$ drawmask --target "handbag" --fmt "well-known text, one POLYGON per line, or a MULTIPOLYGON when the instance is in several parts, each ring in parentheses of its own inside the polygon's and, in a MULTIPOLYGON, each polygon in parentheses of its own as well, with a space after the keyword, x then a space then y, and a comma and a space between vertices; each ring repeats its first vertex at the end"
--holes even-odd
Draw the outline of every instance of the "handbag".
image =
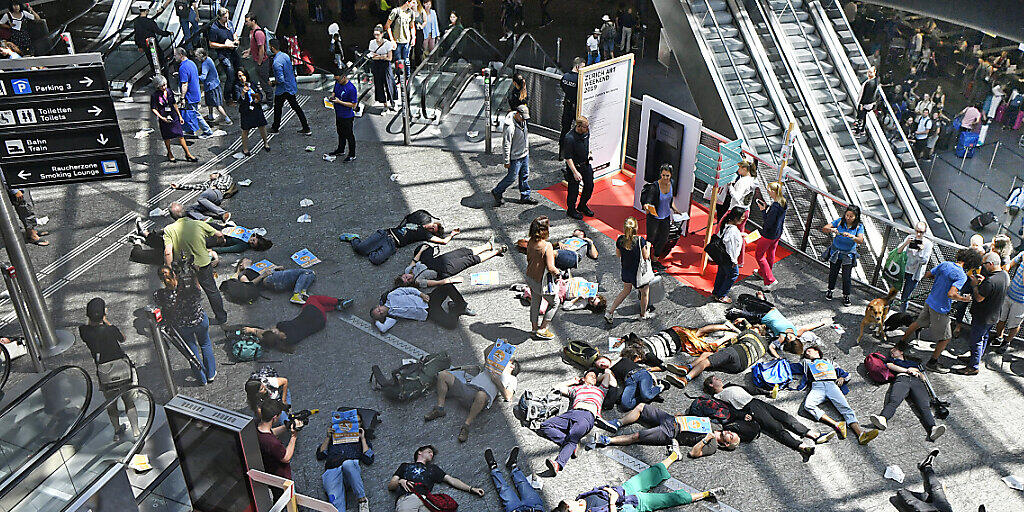
POLYGON ((118 387, 131 382, 133 376, 132 368, 133 366, 129 358, 126 356, 121 358, 116 359, 102 363, 96 364, 97 376, 101 388, 108 389, 118 387))
POLYGON ((558 286, 557 281, 554 275, 547 271, 546 270, 542 279, 542 295, 558 295, 558 286))
MULTIPOLYGON (((654 273, 651 260, 643 257, 641 250, 637 271, 636 287, 641 288, 647 286, 654 279, 654 273)), ((642 249, 643 245, 641 244, 640 248, 642 249)))
POLYGON ((421 492, 421 490, 426 488, 421 484, 417 484, 414 488, 414 492, 418 498, 422 501, 426 508, 432 512, 455 512, 458 507, 458 503, 450 495, 443 493, 432 494, 426 491, 421 492))

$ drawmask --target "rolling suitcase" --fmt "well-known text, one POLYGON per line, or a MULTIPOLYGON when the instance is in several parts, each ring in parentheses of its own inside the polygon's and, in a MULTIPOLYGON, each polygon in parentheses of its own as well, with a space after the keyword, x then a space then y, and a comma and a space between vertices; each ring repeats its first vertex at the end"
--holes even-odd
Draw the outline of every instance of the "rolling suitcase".
POLYGON ((967 131, 969 132, 960 132, 958 142, 954 152, 957 157, 962 157, 973 158, 976 147, 978 143, 979 134, 967 131))
POLYGON ((971 228, 976 231, 980 231, 984 229, 987 225, 992 224, 996 219, 995 213, 991 211, 987 211, 980 214, 971 220, 970 223, 971 228))

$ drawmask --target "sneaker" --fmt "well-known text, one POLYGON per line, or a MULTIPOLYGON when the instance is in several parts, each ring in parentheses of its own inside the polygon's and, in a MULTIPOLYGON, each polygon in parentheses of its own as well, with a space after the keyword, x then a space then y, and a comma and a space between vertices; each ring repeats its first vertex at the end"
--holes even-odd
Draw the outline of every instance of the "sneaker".
POLYGON ((763 286, 763 290, 766 291, 770 291, 777 287, 778 285, 778 280, 775 280, 768 284, 763 286))
POLYGON ((279 128, 277 127, 273 127, 273 126, 267 130, 270 133, 279 133, 279 128))
POLYGON ((465 307, 460 314, 460 315, 471 316, 477 316, 478 314, 476 311, 468 307, 465 307))
POLYGON ((970 376, 974 376, 979 374, 979 370, 976 368, 974 368, 967 366, 958 368, 952 370, 952 373, 960 375, 970 376))
POLYGON ((937 360, 929 360, 923 367, 928 371, 939 373, 946 373, 949 371, 940 366, 937 360))
POLYGON ((608 313, 607 312, 604 316, 605 322, 610 325, 614 323, 613 316, 612 314, 608 313))
POLYGON ((493 452, 491 448, 487 448, 484 452, 484 457, 487 464, 489 468, 493 470, 497 468, 497 464, 494 458, 493 452))
POLYGON ((874 414, 870 416, 870 420, 871 424, 879 430, 883 431, 887 429, 887 422, 886 418, 880 415, 874 414))
POLYGON ((304 128, 306 129, 302 129, 298 130, 298 133, 307 136, 312 136, 313 131, 309 128, 304 128))
POLYGON ((837 434, 840 439, 847 439, 847 426, 846 422, 839 422, 835 428, 837 434))
POLYGON ((825 295, 825 299, 826 301, 830 301, 834 298, 832 290, 828 290, 825 295))
POLYGON ((664 363, 662 366, 670 373, 679 376, 685 376, 688 372, 690 368, 685 365, 681 365, 673 363, 664 363))
POLYGON ((645 314, 641 314, 640 317, 641 320, 646 320, 654 318, 657 314, 653 311, 649 310, 645 314))
POLYGON ((228 126, 233 125, 233 121, 232 120, 228 118, 224 118, 222 121, 222 124, 228 126))
POLYGON ((828 442, 833 439, 837 435, 835 431, 831 431, 823 434, 820 434, 814 438, 815 444, 824 444, 828 442))
POLYGON ((342 161, 345 162, 350 162, 356 160, 357 157, 353 155, 354 156, 348 156, 342 161))
POLYGON ((770 392, 770 398, 774 400, 775 398, 776 400, 778 396, 779 386, 778 384, 774 384, 770 392))
POLYGON ((685 380, 675 375, 670 374, 662 378, 662 382, 669 384, 676 387, 680 389, 684 388, 686 384, 685 380))
POLYGON ((496 255, 503 258, 509 249, 508 245, 502 244, 497 248, 497 252, 496 255))
POLYGON ((673 437, 668 448, 669 454, 675 453, 679 458, 683 458, 683 453, 679 441, 674 437, 673 437))
POLYGON ((716 502, 723 496, 725 495, 725 487, 717 487, 707 491, 709 494, 709 500, 716 502))
POLYGON ((134 221, 136 234, 141 237, 144 237, 143 221, 142 217, 136 217, 134 221))
POLYGON ((464 443, 468 440, 469 432, 469 425, 463 424, 460 428, 460 430, 457 438, 460 443, 464 443))
POLYGON ((603 434, 599 434, 596 438, 595 443, 595 447, 602 448, 610 445, 610 437, 603 434))
POLYGON ((510 471, 517 466, 520 449, 518 446, 513 447, 508 456, 505 463, 505 467, 510 471))
POLYGON ((946 426, 942 424, 938 424, 931 428, 927 437, 927 441, 934 442, 946 432, 946 426))
POLYGON ((444 417, 447 414, 443 408, 435 406, 431 411, 424 416, 424 421, 427 422, 432 421, 436 419, 444 417))
POLYGON ((548 329, 544 329, 542 330, 538 330, 534 333, 536 337, 546 340, 550 340, 555 338, 555 335, 548 329))
POLYGON ((203 133, 198 136, 199 139, 203 139, 203 140, 211 138, 214 136, 213 132, 206 132, 208 133, 203 133))
POLYGON ((802 457, 804 463, 808 462, 815 451, 815 445, 802 445, 798 449, 802 457))
POLYGON ((358 512, 369 512, 370 510, 368 500, 364 499, 363 500, 358 502, 358 512))
POLYGON ((354 301, 354 299, 341 299, 338 304, 337 308, 339 309, 337 310, 344 310, 349 308, 353 305, 354 301))
POLYGON ((578 220, 582 220, 583 219, 583 215, 579 212, 575 210, 567 210, 567 216, 574 219, 578 220))
POLYGON ((989 349, 995 354, 1000 355, 1005 354, 1009 347, 1009 343, 1002 343, 990 345, 989 349))
POLYGON ((621 423, 617 419, 609 420, 602 417, 598 417, 600 418, 596 418, 595 423, 598 427, 613 433, 617 432, 621 427, 621 423))
POLYGON ((536 205, 540 203, 537 199, 527 196, 529 197, 521 198, 519 201, 520 204, 531 205, 536 205))
POLYGON ((862 432, 858 438, 858 443, 863 446, 867 444, 874 439, 879 435, 879 430, 875 429, 873 429, 862 432))
POLYGON ((546 466, 556 475, 562 470, 561 466, 553 459, 546 459, 545 462, 546 466))
POLYGON ((340 241, 344 242, 348 242, 350 243, 354 240, 359 238, 359 235, 351 233, 344 233, 339 236, 340 241))
POLYGON ((844 296, 843 299, 843 305, 846 306, 851 306, 852 304, 852 302, 849 296, 844 296))
POLYGON ((290 302, 294 304, 304 305, 306 302, 305 298, 299 293, 295 293, 290 297, 290 302))
POLYGON ((494 202, 493 206, 495 207, 499 207, 503 205, 504 204, 503 197, 499 194, 498 194, 493 191, 492 190, 491 194, 494 199, 494 202))

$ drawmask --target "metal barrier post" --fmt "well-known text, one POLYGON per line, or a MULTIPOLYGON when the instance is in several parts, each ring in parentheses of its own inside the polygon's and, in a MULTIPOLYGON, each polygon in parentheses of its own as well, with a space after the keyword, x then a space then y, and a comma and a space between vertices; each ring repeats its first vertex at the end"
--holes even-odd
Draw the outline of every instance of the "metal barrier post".
POLYGON ((14 306, 15 310, 25 336, 27 347, 34 371, 38 373, 44 372, 45 368, 41 359, 41 353, 39 347, 39 336, 35 325, 28 313, 27 308, 23 301, 15 276, 15 268, 11 265, 4 263, 4 277, 9 293, 11 302, 14 306))
POLYGON ((989 172, 991 172, 992 167, 993 167, 996 156, 1001 143, 1001 141, 997 141, 994 148, 993 154, 991 158, 990 163, 988 167, 989 172))
POLYGON ((67 31, 60 33, 61 40, 66 44, 68 50, 68 54, 72 55, 76 53, 74 44, 72 38, 71 33, 67 31))
POLYGON ((159 308, 149 308, 147 311, 147 320, 149 320, 150 327, 162 373, 171 396, 175 396, 178 394, 176 385, 173 379, 169 359, 167 354, 165 342, 163 340, 159 324, 162 320, 162 314, 159 308))
POLYGON ((801 252, 805 252, 809 242, 809 239, 812 228, 812 223, 814 219, 814 212, 817 200, 816 198, 812 198, 806 219, 805 220, 805 227, 799 248, 801 252))
POLYGON ((888 242, 893 230, 892 226, 886 224, 886 230, 882 240, 881 250, 876 260, 876 263, 871 282, 871 286, 877 287, 877 281, 880 276, 882 267, 883 267, 887 254, 886 248, 888 247, 888 242))
POLYGON ((556 40, 556 52, 555 61, 560 67, 561 65, 560 54, 560 50, 562 39, 561 37, 557 37, 556 40))
POLYGON ((485 152, 489 155, 492 151, 492 138, 491 107, 491 74, 489 68, 483 68, 482 73, 484 82, 485 100, 485 118, 487 121, 485 124, 485 152))
POLYGON ((411 126, 410 111, 409 78, 407 74, 408 70, 403 60, 398 60, 400 86, 402 90, 402 99, 403 139, 405 145, 411 145, 410 124, 411 126))

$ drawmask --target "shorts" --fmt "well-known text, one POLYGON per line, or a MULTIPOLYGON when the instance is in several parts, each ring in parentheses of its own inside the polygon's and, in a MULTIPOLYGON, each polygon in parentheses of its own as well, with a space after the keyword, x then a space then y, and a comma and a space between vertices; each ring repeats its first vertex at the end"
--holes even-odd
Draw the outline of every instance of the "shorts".
POLYGON ((656 446, 666 446, 670 444, 672 439, 678 434, 678 425, 674 416, 650 404, 644 406, 638 421, 643 425, 648 427, 638 433, 638 438, 637 442, 640 444, 656 446))
POLYGON ((223 87, 220 86, 204 91, 205 101, 205 105, 209 107, 218 107, 223 105, 223 95, 222 88, 223 87))
POLYGON ((721 371, 733 374, 739 374, 746 370, 747 366, 739 353, 739 348, 735 346, 730 346, 720 349, 707 358, 709 365, 708 370, 713 371, 721 371))
POLYGON ((468 408, 474 403, 478 392, 486 392, 474 386, 469 385, 467 380, 469 377, 464 371, 450 371, 454 378, 452 385, 448 389, 447 397, 456 400, 468 408))
POLYGON ((928 341, 935 341, 948 340, 952 338, 952 331, 950 323, 950 318, 948 313, 944 314, 938 313, 926 304, 915 321, 921 329, 926 329, 925 339, 928 341))
POLYGON ((577 268, 580 260, 580 256, 578 252, 566 249, 559 249, 556 254, 555 259, 555 267, 562 270, 569 270, 577 268))
POLYGON ((1017 302, 1007 297, 1003 302, 999 313, 998 320, 1006 323, 1005 327, 1011 329, 1019 327, 1024 321, 1024 303, 1017 302))

